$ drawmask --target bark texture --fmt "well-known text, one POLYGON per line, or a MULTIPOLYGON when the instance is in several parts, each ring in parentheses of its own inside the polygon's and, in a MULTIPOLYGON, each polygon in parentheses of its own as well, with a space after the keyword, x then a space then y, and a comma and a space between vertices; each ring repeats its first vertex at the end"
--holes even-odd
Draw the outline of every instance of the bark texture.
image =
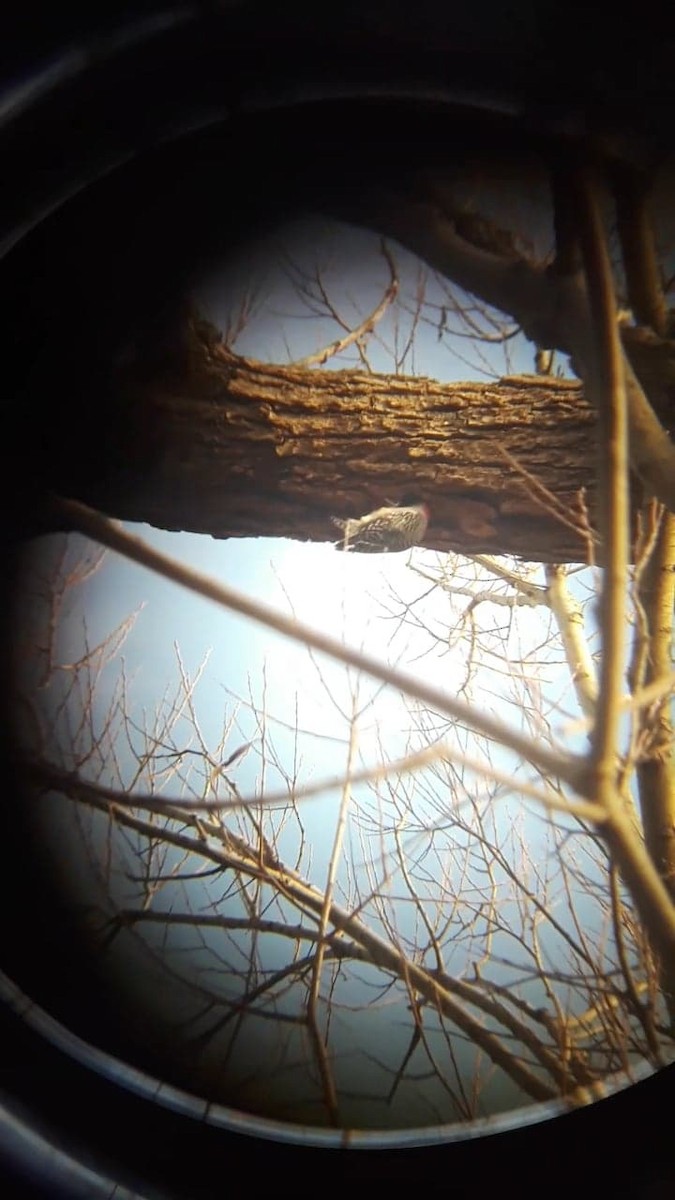
POLYGON ((442 551, 519 555, 530 560, 556 562, 584 560, 589 554, 588 518, 595 510, 595 418, 578 383, 537 376, 515 376, 491 383, 440 383, 431 379, 313 370, 266 364, 232 355, 205 322, 190 319, 182 353, 160 368, 125 368, 95 407, 80 408, 74 451, 71 426, 55 421, 49 431, 46 475, 53 463, 53 488, 118 518, 220 537, 281 536, 322 541, 335 540, 330 515, 355 516, 414 490, 429 502, 433 516, 424 544, 442 551))

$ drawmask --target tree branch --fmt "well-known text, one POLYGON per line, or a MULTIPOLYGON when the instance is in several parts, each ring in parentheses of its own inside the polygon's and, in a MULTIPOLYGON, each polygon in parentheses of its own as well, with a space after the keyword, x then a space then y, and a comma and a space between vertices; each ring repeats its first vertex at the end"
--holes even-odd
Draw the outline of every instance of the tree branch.
MULTIPOLYGON (((548 267, 498 252, 496 248, 484 249, 490 240, 483 235, 473 243, 460 235, 448 204, 443 209, 435 202, 383 192, 375 202, 372 198, 350 217, 390 235, 461 287, 512 316, 534 343, 572 356, 578 373, 583 377, 593 353, 588 295, 579 271, 572 273, 575 264, 573 240, 569 234, 569 220, 560 218, 562 182, 558 181, 557 209, 564 273, 556 263, 548 267)), ((675 447, 662 427, 636 375, 627 367, 628 416, 630 431, 631 466, 669 510, 675 511, 675 447)))

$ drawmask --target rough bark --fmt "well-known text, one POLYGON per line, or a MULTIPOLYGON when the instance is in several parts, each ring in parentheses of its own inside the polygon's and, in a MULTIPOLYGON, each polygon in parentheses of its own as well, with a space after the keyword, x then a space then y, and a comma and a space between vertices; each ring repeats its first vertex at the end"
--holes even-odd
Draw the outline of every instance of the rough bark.
MULTIPOLYGON (((515 234, 482 217, 468 219, 451 195, 432 182, 424 194, 413 196, 382 189, 346 201, 339 215, 361 222, 391 237, 420 257, 427 265, 486 303, 510 314, 534 344, 570 355, 577 374, 588 386, 596 371, 596 343, 585 276, 566 243, 570 228, 576 224, 577 203, 568 173, 563 206, 557 196, 556 231, 562 258, 546 264, 518 252, 515 234), (562 207, 569 209, 564 221, 560 221, 562 207)), ((675 512, 675 446, 659 418, 658 410, 626 347, 626 401, 631 467, 646 488, 670 509, 675 512)), ((673 344, 665 341, 666 353, 673 357, 673 344)))
MULTIPOLYGON (((595 471, 592 416, 577 385, 538 380, 444 386, 425 381, 298 371, 219 357, 209 337, 195 343, 186 364, 174 350, 181 337, 166 336, 165 311, 218 263, 300 210, 345 219, 396 239, 453 282, 509 313, 533 341, 583 360, 589 322, 583 280, 571 262, 530 261, 509 228, 507 204, 498 222, 463 208, 454 186, 474 179, 474 163, 508 160, 526 192, 546 184, 551 156, 547 138, 538 138, 533 167, 529 135, 509 133, 509 122, 454 111, 406 118, 403 108, 374 123, 349 120, 339 105, 322 108, 322 144, 341 145, 345 126, 351 131, 347 169, 338 168, 333 151, 317 161, 305 151, 314 135, 298 109, 258 125, 252 116, 223 131, 182 143, 180 159, 166 146, 72 200, 17 253, 5 281, 7 390, 29 414, 24 436, 12 437, 12 462, 25 447, 28 485, 18 506, 13 482, 7 503, 26 531, 49 526, 36 520, 34 494, 43 485, 99 507, 111 515, 219 536, 278 535, 325 540, 332 536, 329 515, 349 516, 414 490, 423 490, 433 509, 427 544, 445 550, 512 553, 549 562, 587 558, 589 542, 578 530, 580 487, 594 512, 595 471), (270 194, 268 157, 284 150, 284 175, 270 194), (222 164, 246 160, 235 186, 222 164), (119 366, 132 341, 136 359, 119 366)), ((629 378, 632 464, 644 483, 668 505, 675 477, 674 449, 667 431, 675 426, 675 343, 652 330, 627 328, 621 334, 636 379, 629 378)), ((547 229, 548 201, 534 223, 547 229)))
POLYGON ((75 448, 71 428, 56 420, 49 430, 46 478, 59 493, 84 501, 114 517, 225 537, 268 535, 325 541, 335 538, 330 514, 349 516, 416 489, 430 502, 433 519, 424 544, 442 551, 519 555, 530 560, 554 562, 586 560, 590 550, 584 503, 592 520, 595 507, 595 418, 578 383, 545 377, 516 376, 491 383, 441 383, 428 379, 310 370, 266 364, 232 355, 205 322, 190 320, 183 354, 176 354, 168 368, 127 367, 97 403, 79 411, 75 448))

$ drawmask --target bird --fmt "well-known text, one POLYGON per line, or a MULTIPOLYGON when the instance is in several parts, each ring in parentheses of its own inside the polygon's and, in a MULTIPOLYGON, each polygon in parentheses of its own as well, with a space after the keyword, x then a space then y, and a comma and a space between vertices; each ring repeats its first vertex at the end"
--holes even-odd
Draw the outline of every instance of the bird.
POLYGON ((429 522, 430 512, 428 505, 416 497, 405 497, 399 505, 385 505, 359 518, 330 518, 343 532, 343 538, 335 544, 337 550, 364 553, 390 553, 404 551, 418 544, 424 536, 429 522))

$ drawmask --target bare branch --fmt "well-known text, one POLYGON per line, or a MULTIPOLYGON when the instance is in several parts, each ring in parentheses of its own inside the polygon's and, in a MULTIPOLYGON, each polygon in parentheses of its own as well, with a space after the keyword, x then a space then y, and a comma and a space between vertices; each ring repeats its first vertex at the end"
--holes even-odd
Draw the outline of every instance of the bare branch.
POLYGON ((159 552, 96 512, 76 502, 58 499, 54 502, 75 528, 112 549, 175 582, 223 606, 261 623, 334 659, 356 668, 458 720, 506 746, 530 761, 545 773, 565 780, 578 791, 582 785, 582 763, 569 756, 553 753, 523 737, 495 719, 480 713, 436 688, 430 687, 398 670, 389 669, 370 656, 350 650, 335 639, 288 618, 266 605, 261 604, 159 552))
POLYGON ((567 586, 567 574, 561 566, 546 566, 547 595, 563 644, 577 698, 582 711, 590 718, 595 717, 598 691, 596 674, 583 629, 583 613, 581 607, 572 597, 567 586))
MULTIPOLYGON (((305 357, 295 360, 289 364, 294 367, 307 368, 325 365, 329 358, 337 356, 352 345, 358 343, 366 336, 372 332, 396 298, 399 290, 399 282, 394 261, 383 238, 381 244, 381 251, 390 270, 390 281, 379 303, 362 321, 342 338, 335 341, 323 349, 305 357)), ((336 316, 334 310, 331 315, 336 316)))

